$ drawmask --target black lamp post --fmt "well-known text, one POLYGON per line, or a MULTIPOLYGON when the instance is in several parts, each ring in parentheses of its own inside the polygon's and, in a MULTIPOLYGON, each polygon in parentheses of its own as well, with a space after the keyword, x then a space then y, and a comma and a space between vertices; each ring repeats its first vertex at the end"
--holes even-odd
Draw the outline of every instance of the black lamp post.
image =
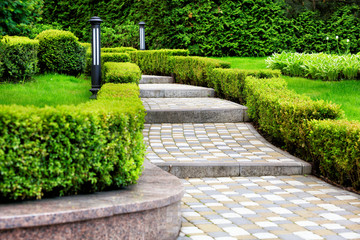
POLYGON ((140 50, 145 50, 145 24, 146 26, 145 22, 140 22, 139 25, 140 29, 139 27, 140 37, 140 50))
POLYGON ((101 41, 100 34, 101 32, 100 25, 103 21, 98 17, 97 16, 93 16, 89 21, 91 23, 92 31, 92 62, 91 75, 92 87, 90 90, 93 94, 90 98, 95 100, 97 96, 97 92, 100 90, 101 86, 101 41))

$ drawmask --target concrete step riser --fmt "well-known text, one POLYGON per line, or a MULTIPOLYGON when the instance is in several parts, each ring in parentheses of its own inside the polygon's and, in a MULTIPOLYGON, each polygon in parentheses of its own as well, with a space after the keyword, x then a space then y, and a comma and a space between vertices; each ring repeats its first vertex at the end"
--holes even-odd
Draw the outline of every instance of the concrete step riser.
POLYGON ((155 76, 143 75, 141 81, 140 79, 140 84, 165 84, 174 83, 174 81, 173 77, 167 76, 155 76))
POLYGON ((264 166, 258 165, 244 165, 233 163, 235 164, 224 164, 222 163, 209 165, 209 164, 204 165, 202 164, 187 164, 175 163, 173 164, 155 164, 160 168, 174 175, 179 178, 193 178, 216 177, 235 177, 239 176, 243 177, 258 176, 282 176, 311 174, 311 166, 307 165, 287 165, 273 165, 275 166, 268 165, 264 166))
POLYGON ((170 89, 164 90, 144 90, 140 89, 140 97, 143 98, 199 98, 214 97, 214 90, 211 89, 207 90, 202 89, 198 90, 168 90, 170 89))
POLYGON ((225 122, 229 123, 244 122, 248 122, 249 120, 247 113, 247 108, 241 109, 211 109, 189 110, 147 110, 147 114, 145 118, 145 123, 216 123, 225 122))

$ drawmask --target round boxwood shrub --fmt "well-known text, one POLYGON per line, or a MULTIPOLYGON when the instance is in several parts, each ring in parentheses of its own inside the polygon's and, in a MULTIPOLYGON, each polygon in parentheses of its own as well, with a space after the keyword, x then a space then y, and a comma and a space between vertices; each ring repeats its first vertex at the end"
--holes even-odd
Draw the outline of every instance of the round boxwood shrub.
POLYGON ((39 50, 38 57, 40 70, 43 72, 56 72, 75 76, 80 74, 83 72, 85 65, 85 48, 78 42, 78 38, 72 33, 67 31, 57 30, 47 30, 42 32, 35 38, 39 40, 39 50))

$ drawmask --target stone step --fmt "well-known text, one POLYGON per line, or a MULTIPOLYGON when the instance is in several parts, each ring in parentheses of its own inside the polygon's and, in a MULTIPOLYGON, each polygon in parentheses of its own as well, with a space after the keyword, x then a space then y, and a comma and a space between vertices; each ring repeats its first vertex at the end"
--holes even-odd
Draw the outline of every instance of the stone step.
POLYGON ((227 122, 231 123, 236 122, 245 122, 249 121, 247 113, 247 107, 225 100, 214 98, 142 98, 147 114, 145 118, 146 123, 210 123, 227 122))
POLYGON ((146 75, 142 75, 142 77, 140 81, 140 84, 163 84, 174 83, 174 78, 170 76, 162 76, 146 75))
POLYGON ((139 84, 140 90, 140 97, 143 98, 199 98, 214 97, 214 90, 210 88, 201 87, 179 84, 139 84))
POLYGON ((277 148, 264 139, 254 128, 250 123, 200 123, 196 124, 188 123, 183 124, 146 124, 143 131, 144 139, 148 145, 146 158, 152 163, 166 171, 180 178, 223 177, 250 176, 269 176, 296 175, 311 174, 311 165, 277 148))

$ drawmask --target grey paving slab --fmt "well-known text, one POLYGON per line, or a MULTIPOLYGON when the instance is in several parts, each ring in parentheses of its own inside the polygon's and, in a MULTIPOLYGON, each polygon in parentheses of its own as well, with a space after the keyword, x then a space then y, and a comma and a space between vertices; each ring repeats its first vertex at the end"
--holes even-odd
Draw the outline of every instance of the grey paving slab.
POLYGON ((142 75, 142 77, 140 81, 140 84, 165 84, 174 83, 174 78, 170 76, 162 76, 146 75, 142 75))
POLYGON ((214 97, 214 90, 210 88, 201 87, 179 84, 139 84, 140 90, 140 97, 143 98, 201 98, 214 97))
POLYGON ((144 139, 148 145, 146 158, 164 170, 169 172, 181 178, 194 177, 209 177, 242 176, 283 175, 308 174, 312 171, 309 164, 277 148, 268 142, 255 130, 251 124, 247 123, 186 123, 184 124, 146 124, 143 131, 144 139))
POLYGON ((199 123, 232 122, 242 122, 249 121, 247 113, 247 107, 228 101, 216 98, 142 98, 143 103, 147 113, 145 119, 147 123, 199 123))
POLYGON ((360 239, 360 195, 343 190, 328 184, 312 176, 262 176, 255 177, 191 178, 183 181, 186 192, 182 201, 182 213, 183 219, 181 232, 178 239, 218 240, 231 239, 297 239, 301 240, 314 239, 360 239))

